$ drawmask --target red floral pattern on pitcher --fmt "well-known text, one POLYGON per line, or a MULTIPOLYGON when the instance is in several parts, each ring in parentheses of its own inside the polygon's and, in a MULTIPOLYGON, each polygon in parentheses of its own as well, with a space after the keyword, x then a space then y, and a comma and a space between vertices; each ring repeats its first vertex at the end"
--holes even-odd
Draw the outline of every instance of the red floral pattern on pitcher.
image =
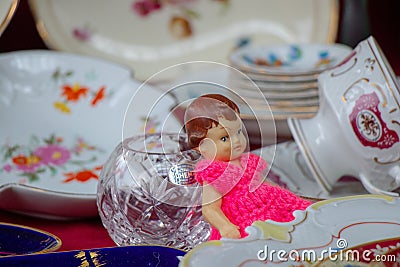
POLYGON ((389 148, 399 141, 399 138, 396 132, 388 128, 386 124, 382 119, 380 110, 378 108, 380 101, 376 93, 362 95, 356 102, 351 114, 349 116, 350 121, 354 132, 359 140, 364 146, 375 147, 382 149, 389 148))

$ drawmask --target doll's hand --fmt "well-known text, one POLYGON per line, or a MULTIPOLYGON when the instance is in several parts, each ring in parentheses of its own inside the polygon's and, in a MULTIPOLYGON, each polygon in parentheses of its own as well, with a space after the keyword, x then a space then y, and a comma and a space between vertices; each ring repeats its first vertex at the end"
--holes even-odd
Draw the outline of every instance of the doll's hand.
POLYGON ((239 227, 231 223, 225 225, 221 228, 220 231, 221 236, 226 238, 239 239, 241 236, 239 231, 239 227))

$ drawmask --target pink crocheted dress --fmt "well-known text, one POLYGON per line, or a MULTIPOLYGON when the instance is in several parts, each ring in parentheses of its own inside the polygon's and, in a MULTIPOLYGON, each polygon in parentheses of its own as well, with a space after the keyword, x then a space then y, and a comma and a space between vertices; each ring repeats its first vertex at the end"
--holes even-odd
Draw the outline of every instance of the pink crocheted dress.
MULTIPOLYGON (((261 176, 267 165, 265 161, 255 154, 245 153, 241 156, 240 162, 242 167, 222 161, 217 161, 201 160, 196 167, 196 179, 201 184, 206 182, 214 187, 219 193, 223 195, 222 200, 221 209, 230 221, 234 224, 240 227, 241 238, 247 236, 245 229, 255 221, 260 220, 264 221, 270 219, 279 222, 287 222, 294 219, 293 212, 296 210, 305 210, 311 203, 280 187, 265 183, 259 183, 261 176), (251 186, 255 184, 259 184, 255 189, 251 186)), ((217 229, 213 228, 211 234, 210 240, 220 239, 221 235, 217 229)))

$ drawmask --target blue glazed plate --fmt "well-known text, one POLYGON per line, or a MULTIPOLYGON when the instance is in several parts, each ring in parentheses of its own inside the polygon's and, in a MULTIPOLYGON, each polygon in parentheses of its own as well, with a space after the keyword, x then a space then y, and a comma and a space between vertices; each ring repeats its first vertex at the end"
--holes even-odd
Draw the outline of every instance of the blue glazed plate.
POLYGON ((49 252, 57 250, 61 245, 61 240, 57 237, 47 232, 40 230, 24 226, 4 223, 0 223, 0 257, 28 254, 49 252))
POLYGON ((149 267, 154 266, 161 267, 165 266, 169 267, 178 266, 180 256, 184 256, 185 252, 181 250, 163 246, 127 246, 125 247, 119 247, 71 251, 32 255, 10 257, 0 258, 0 266, 18 267, 27 266, 33 267, 38 266, 76 267, 81 266, 103 266, 116 267, 121 266, 149 267))

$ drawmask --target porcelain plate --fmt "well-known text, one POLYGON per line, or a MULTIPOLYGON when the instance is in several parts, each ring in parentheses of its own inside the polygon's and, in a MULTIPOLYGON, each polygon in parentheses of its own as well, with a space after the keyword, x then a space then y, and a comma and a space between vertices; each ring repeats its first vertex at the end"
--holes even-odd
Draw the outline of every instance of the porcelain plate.
POLYGON ((157 99, 162 93, 154 87, 147 86, 143 87, 141 83, 132 79, 131 70, 108 61, 61 52, 36 50, 5 53, 0 56, 0 122, 2 126, 0 133, 0 208, 47 216, 82 217, 97 215, 96 198, 97 182, 102 167, 109 155, 122 139, 123 122, 125 135, 142 134, 147 131, 156 131, 175 103, 172 98, 164 97, 157 112, 153 112, 151 118, 147 118, 148 110, 153 106, 152 99, 157 99), (142 100, 136 102, 135 112, 130 112, 124 122, 124 115, 130 100, 140 89, 147 94, 138 94, 142 100))
POLYGON ((260 0, 244 1, 240 0, 204 1, 195 0, 163 1, 121 0, 113 2, 106 0, 72 0, 68 1, 58 0, 31 0, 30 3, 36 19, 39 31, 45 42, 53 49, 101 57, 130 66, 134 70, 136 79, 144 80, 161 70, 177 63, 199 60, 227 63, 228 54, 234 49, 246 44, 267 43, 319 42, 326 43, 333 42, 336 36, 338 21, 338 1, 300 0, 294 2, 290 0, 271 0, 267 2, 260 0))

